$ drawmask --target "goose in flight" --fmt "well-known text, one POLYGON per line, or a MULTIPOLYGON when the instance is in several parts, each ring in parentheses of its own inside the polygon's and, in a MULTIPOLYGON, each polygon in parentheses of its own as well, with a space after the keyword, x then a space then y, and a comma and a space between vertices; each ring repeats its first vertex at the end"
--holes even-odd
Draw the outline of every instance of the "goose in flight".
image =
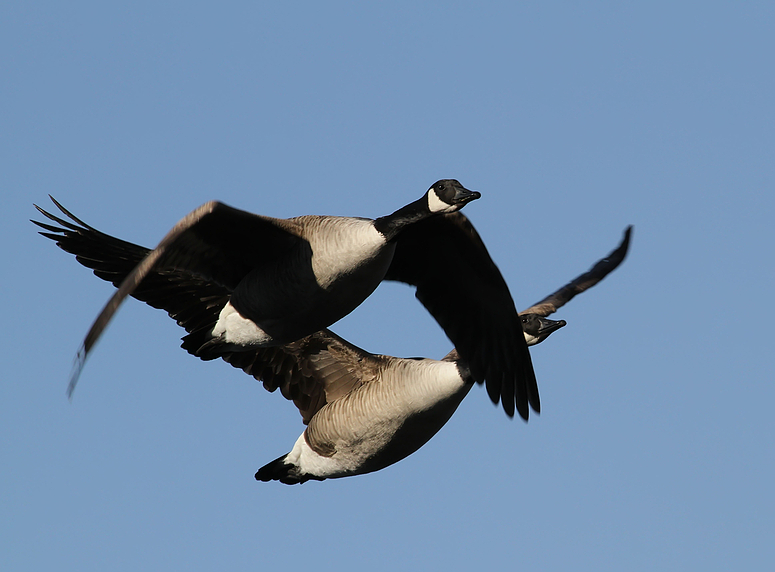
MULTIPOLYGON (((132 269, 122 270, 116 291, 95 320, 78 353, 68 389, 71 396, 87 356, 125 298, 130 295, 150 302, 163 297, 182 316, 188 333, 182 347, 203 359, 215 359, 226 351, 245 351, 286 344, 327 327, 357 307, 384 280, 396 280, 416 286, 416 294, 470 365, 474 380, 486 384, 489 396, 512 417, 516 408, 524 419, 528 419, 528 404, 540 412, 536 379, 518 315, 506 283, 468 219, 456 211, 481 194, 465 189, 456 179, 439 180, 421 198, 388 216, 372 219, 326 216, 304 216, 288 219, 277 219, 248 213, 217 202, 207 203, 180 220, 152 251, 104 235, 76 218, 54 200, 58 208, 80 227, 67 227, 71 233, 93 233, 104 238, 108 244, 122 244, 132 252, 132 269), (219 291, 218 301, 174 299, 168 284, 193 281, 219 291)), ((37 207, 48 219, 53 216, 37 207)))
MULTIPOLYGON (((224 346, 221 358, 259 380, 268 391, 279 391, 299 409, 306 428, 289 452, 258 470, 255 479, 263 481, 277 480, 286 484, 356 475, 376 471, 403 459, 421 447, 446 423, 476 381, 467 363, 455 349, 441 360, 400 358, 369 353, 325 329, 296 341, 280 346, 254 348, 250 351, 231 351, 224 346)), ((119 286, 148 253, 148 249, 104 234, 86 225, 61 207, 73 223, 39 209, 47 218, 61 226, 35 222, 46 231, 42 232, 101 278, 119 286)), ((229 289, 194 275, 155 272, 132 292, 132 296, 166 312, 188 331, 197 331, 215 321, 229 298, 229 289)), ((623 241, 609 256, 601 260, 588 271, 526 310, 520 315, 525 326, 524 340, 530 345, 538 344, 566 322, 546 318, 578 294, 595 285, 622 262, 628 250, 631 232, 628 226, 623 241)))

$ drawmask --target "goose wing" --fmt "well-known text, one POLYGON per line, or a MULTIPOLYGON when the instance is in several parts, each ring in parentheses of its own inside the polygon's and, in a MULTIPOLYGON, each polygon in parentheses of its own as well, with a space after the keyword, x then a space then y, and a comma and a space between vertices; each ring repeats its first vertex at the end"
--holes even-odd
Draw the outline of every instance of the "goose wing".
POLYGON ((326 329, 284 346, 259 348, 254 351, 229 353, 220 356, 227 362, 261 381, 268 391, 273 392, 279 388, 283 397, 294 402, 301 414, 304 424, 308 424, 312 418, 325 404, 335 401, 376 378, 383 365, 383 358, 361 349, 326 329))
MULTIPOLYGON (((111 283, 118 288, 124 280, 152 250, 105 234, 83 222, 54 200, 57 206, 71 221, 65 220, 35 205, 39 212, 60 226, 31 221, 46 231, 40 234, 55 241, 57 245, 65 251, 75 255, 78 262, 92 270, 96 276, 111 283)), ((161 270, 151 270, 130 296, 147 303, 153 307, 165 310, 180 326, 191 332, 212 324, 216 321, 220 311, 228 300, 230 289, 190 273, 173 269, 161 270)))
POLYGON ((621 264, 627 254, 633 227, 630 225, 625 229, 623 238, 619 246, 606 257, 600 260, 588 271, 580 275, 561 288, 519 314, 535 314, 545 317, 549 316, 576 296, 598 283, 621 264))
POLYGON ((484 382, 489 396, 494 403, 501 402, 505 412, 512 417, 516 408, 523 419, 528 419, 528 405, 540 413, 540 404, 536 380, 519 317, 507 285, 477 232, 466 216, 459 211, 433 217, 407 227, 397 238, 395 255, 385 278, 417 286, 416 296, 435 318, 470 367, 473 377, 480 383, 484 382))
MULTIPOLYGON (((330 331, 323 330, 286 346, 258 349, 254 352, 228 353, 221 356, 225 361, 253 376, 269 391, 280 389, 283 396, 295 403, 306 424, 322 406, 347 394, 375 377, 383 360, 353 345, 330 331)), ((231 289, 185 270, 152 268, 130 295, 166 312, 189 333, 212 328, 229 297, 231 289)), ((31 221, 45 230, 39 233, 55 241, 60 248, 76 256, 77 261, 92 270, 96 276, 119 287, 134 269, 151 251, 146 248, 101 232, 80 220, 54 200, 57 206, 70 220, 63 219, 36 206, 39 212, 58 226, 36 221, 31 221)))
MULTIPOLYGON (((297 224, 290 220, 269 218, 242 211, 214 201, 205 204, 190 213, 174 226, 154 250, 149 250, 103 234, 84 224, 54 201, 61 211, 82 226, 76 230, 68 223, 37 207, 41 213, 60 224, 65 223, 65 230, 71 232, 67 240, 73 248, 77 248, 79 236, 90 233, 92 238, 100 237, 100 244, 119 250, 125 259, 110 258, 111 264, 118 264, 123 269, 116 276, 123 275, 117 291, 109 300, 91 327, 78 353, 67 394, 71 395, 88 354, 127 295, 159 297, 153 301, 145 299, 150 305, 176 303, 162 300, 161 290, 156 289, 157 283, 173 280, 175 295, 179 294, 181 276, 209 284, 222 295, 228 295, 245 275, 254 268, 283 256, 303 242, 297 224), (126 275, 122 273, 132 261, 134 265, 126 275)), ((179 305, 190 310, 190 298, 183 297, 179 305)), ((208 311, 203 318, 208 321, 211 315, 208 311)), ((35 223, 50 231, 43 223, 35 223)), ((83 260, 90 259, 86 253, 83 260)), ((105 269, 109 273, 116 269, 105 269)))

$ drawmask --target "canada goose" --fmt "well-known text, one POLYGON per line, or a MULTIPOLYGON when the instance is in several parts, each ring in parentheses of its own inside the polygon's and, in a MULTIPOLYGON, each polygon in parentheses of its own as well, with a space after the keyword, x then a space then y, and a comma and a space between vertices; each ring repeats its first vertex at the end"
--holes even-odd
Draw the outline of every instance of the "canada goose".
MULTIPOLYGON (((255 478, 263 481, 276 480, 290 484, 373 472, 401 460, 421 447, 445 424, 475 383, 466 363, 455 349, 440 361, 420 358, 408 359, 372 354, 355 346, 328 330, 323 330, 283 346, 254 348, 250 351, 232 352, 222 346, 224 360, 260 380, 268 391, 281 390, 282 395, 297 406, 307 427, 290 452, 258 470, 255 478)), ((147 253, 147 249, 106 235, 87 226, 65 211, 79 226, 41 211, 61 227, 36 222, 48 232, 42 232, 100 277, 118 285, 147 253)), ((208 307, 213 321, 228 298, 228 289, 193 276, 154 273, 131 294, 166 312, 185 328, 196 327, 203 312, 196 306, 208 307)), ((525 317, 545 318, 576 295, 597 283, 621 263, 627 251, 631 227, 619 247, 587 272, 524 312, 525 317)), ((551 331, 524 333, 531 345, 541 341, 566 322, 549 320, 551 331)))
MULTIPOLYGON (((120 241, 132 249, 134 266, 128 273, 122 272, 117 289, 95 321, 80 348, 67 393, 71 395, 88 354, 126 296, 131 295, 154 305, 154 300, 171 298, 169 282, 194 281, 219 291, 218 300, 164 301, 182 315, 188 332, 182 347, 203 359, 215 359, 226 351, 244 351, 289 343, 324 328, 353 310, 386 278, 416 285, 416 296, 424 304, 471 367, 473 378, 485 383, 490 397, 512 417, 516 408, 524 419, 528 419, 528 403, 537 413, 540 409, 537 385, 519 317, 504 279, 469 220, 456 211, 481 194, 465 189, 458 181, 449 179, 436 182, 422 198, 385 217, 371 219, 325 216, 305 216, 289 219, 276 219, 252 214, 212 201, 183 217, 152 251, 120 241)), ((76 229, 37 207, 41 213, 76 232, 97 232, 54 201, 59 209, 82 227, 76 229)), ((116 244, 119 240, 99 234, 116 244)))

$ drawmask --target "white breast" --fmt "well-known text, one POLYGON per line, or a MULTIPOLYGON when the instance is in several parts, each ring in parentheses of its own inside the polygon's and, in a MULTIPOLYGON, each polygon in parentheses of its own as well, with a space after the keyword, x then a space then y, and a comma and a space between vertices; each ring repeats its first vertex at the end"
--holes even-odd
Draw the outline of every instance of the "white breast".
POLYGON ((371 220, 345 217, 322 218, 312 234, 305 236, 309 241, 313 252, 312 267, 318 283, 322 288, 327 289, 345 275, 356 273, 360 269, 371 264, 380 254, 386 246, 385 237, 375 229, 371 220))

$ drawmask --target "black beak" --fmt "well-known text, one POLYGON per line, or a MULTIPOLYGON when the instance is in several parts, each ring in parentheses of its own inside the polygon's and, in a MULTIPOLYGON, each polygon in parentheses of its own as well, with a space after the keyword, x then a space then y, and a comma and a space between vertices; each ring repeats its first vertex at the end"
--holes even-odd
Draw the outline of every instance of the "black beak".
POLYGON ((559 320, 557 321, 542 317, 539 318, 540 326, 538 334, 542 336, 547 336, 560 328, 568 324, 565 320, 559 320))
POLYGON ((462 206, 472 201, 481 197, 481 193, 477 191, 471 191, 467 189, 461 185, 455 187, 455 194, 453 198, 454 205, 460 205, 462 206))
POLYGON ((549 335, 567 324, 566 320, 559 320, 557 321, 542 317, 538 318, 540 325, 537 334, 539 340, 536 344, 545 340, 549 335))

